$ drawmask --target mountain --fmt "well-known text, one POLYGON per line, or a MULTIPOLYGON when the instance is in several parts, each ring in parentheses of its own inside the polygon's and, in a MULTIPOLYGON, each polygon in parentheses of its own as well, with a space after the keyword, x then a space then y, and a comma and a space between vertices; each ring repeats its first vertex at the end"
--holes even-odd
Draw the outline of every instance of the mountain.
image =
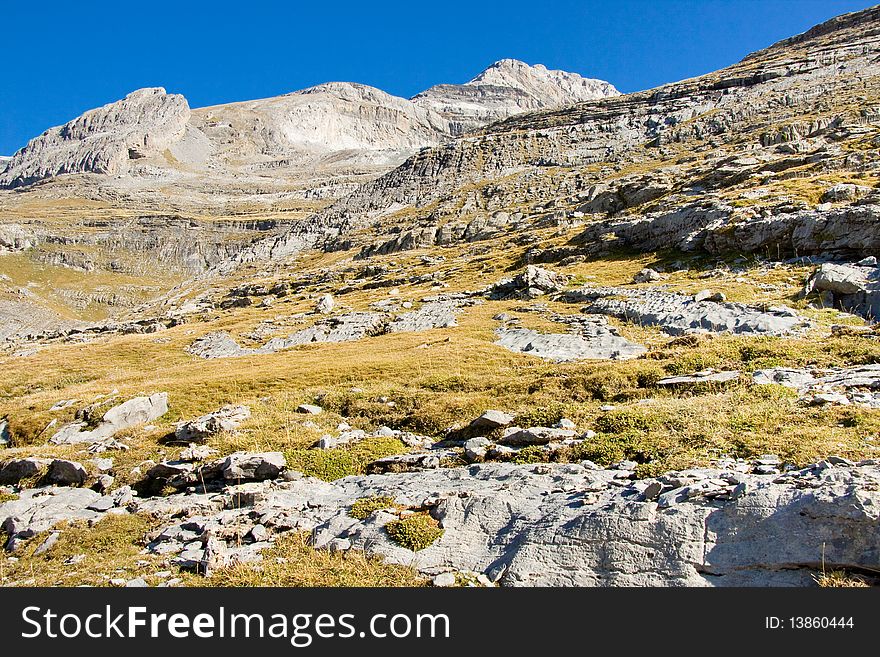
POLYGON ((482 126, 520 113, 542 109, 555 109, 580 102, 615 96, 620 94, 610 83, 599 80, 584 78, 577 74, 548 69, 542 65, 531 66, 515 59, 505 59, 495 63, 467 83, 461 85, 445 84, 435 86, 411 98, 415 104, 433 110, 448 120, 453 134, 460 135, 482 126))
MULTIPOLYGON (((0 176, 0 187, 19 187, 66 174, 87 173, 130 177, 163 175, 172 179, 209 173, 214 180, 227 176, 254 180, 267 175, 298 180, 316 167, 371 173, 375 167, 393 167, 420 148, 437 145, 468 130, 532 109, 561 106, 617 93, 610 84, 511 60, 499 61, 467 84, 435 87, 409 101, 365 85, 336 81, 281 96, 190 110, 185 98, 158 88, 137 90, 122 100, 91 111, 64 125, 47 131, 16 153, 0 176)), ((242 180, 226 186, 236 188, 242 180)))
POLYGON ((131 161, 160 154, 183 137, 191 113, 183 95, 168 95, 162 87, 135 91, 121 100, 90 111, 62 126, 49 129, 8 160, 4 171, 0 172, 0 187, 16 187, 65 174, 89 172, 111 175, 127 174, 131 161))
POLYGON ((0 403, 0 522, 18 559, 5 561, 1 584, 123 584, 128 571, 134 584, 415 584, 506 586, 792 586, 877 584, 880 390, 880 6, 831 20, 705 75, 626 95, 582 78, 504 60, 466 84, 435 87, 407 101, 361 85, 332 83, 275 98, 190 110, 181 97, 146 89, 39 137, 8 162, 0 198, 0 356, 5 378, 0 403))

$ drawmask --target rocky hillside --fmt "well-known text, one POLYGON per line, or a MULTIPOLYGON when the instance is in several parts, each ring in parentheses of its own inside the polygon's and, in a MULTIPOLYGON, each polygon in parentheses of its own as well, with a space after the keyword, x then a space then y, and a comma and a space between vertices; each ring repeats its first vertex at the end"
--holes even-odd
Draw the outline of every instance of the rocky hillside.
MULTIPOLYGON (((621 97, 605 84, 504 60, 466 84, 435 87, 408 102, 359 85, 334 83, 272 99, 194 110, 161 154, 143 147, 118 174, 72 173, 0 192, 0 365, 0 517, 10 558, 0 577, 4 585, 172 586, 189 584, 675 586, 876 585, 880 420, 880 273, 877 223, 880 219, 880 7, 835 19, 712 74, 621 97)), ((121 149, 139 142, 141 123, 98 132, 110 105, 80 128, 121 149)), ((59 130, 51 139, 54 153, 76 152, 59 130)), ((6 172, 29 168, 23 150, 6 172)))

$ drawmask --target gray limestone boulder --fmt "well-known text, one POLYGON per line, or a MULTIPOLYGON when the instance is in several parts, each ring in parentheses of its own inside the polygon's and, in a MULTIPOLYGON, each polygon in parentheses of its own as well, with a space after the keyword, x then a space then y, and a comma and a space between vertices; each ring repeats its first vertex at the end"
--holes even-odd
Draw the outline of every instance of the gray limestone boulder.
POLYGON ((175 430, 175 439, 184 442, 204 442, 209 437, 223 431, 234 431, 242 422, 250 417, 251 413, 249 407, 242 405, 226 405, 218 410, 195 419, 179 424, 175 430))

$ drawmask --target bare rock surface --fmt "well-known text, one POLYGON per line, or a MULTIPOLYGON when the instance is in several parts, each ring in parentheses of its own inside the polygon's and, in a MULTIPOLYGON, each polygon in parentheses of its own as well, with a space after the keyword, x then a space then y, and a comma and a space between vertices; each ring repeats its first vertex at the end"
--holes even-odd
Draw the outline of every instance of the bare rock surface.
POLYGON ((184 442, 204 442, 209 437, 224 431, 233 431, 245 420, 249 418, 251 414, 249 407, 242 405, 226 405, 218 410, 189 421, 180 423, 175 430, 175 439, 184 442))
POLYGON ((658 326, 672 336, 696 331, 762 335, 797 335, 810 326, 809 321, 802 318, 793 310, 782 306, 765 310, 743 304, 725 302, 697 301, 691 296, 651 289, 636 289, 609 287, 587 287, 565 293, 564 300, 571 303, 586 303, 581 312, 608 315, 643 325, 658 326))
POLYGON ((652 480, 630 481, 620 478, 622 471, 568 464, 513 465, 497 463, 350 477, 329 483, 307 478, 248 484, 213 493, 198 493, 137 501, 132 509, 143 512, 167 511, 178 497, 185 517, 162 531, 148 549, 165 554, 184 554, 196 564, 204 558, 206 532, 221 539, 227 550, 237 550, 242 536, 258 523, 272 535, 292 530, 312 530, 316 546, 331 549, 364 549, 394 563, 411 564, 428 576, 465 569, 484 574, 501 585, 596 586, 682 586, 805 585, 821 567, 823 552, 826 566, 856 568, 876 564, 880 471, 875 461, 853 464, 837 459, 783 474, 752 474, 734 469, 699 469, 668 473, 652 480), (386 494, 408 509, 427 511, 439 521, 444 533, 432 545, 415 553, 392 542, 383 527, 397 515, 381 510, 361 521, 348 516, 350 505, 360 498, 386 494), (243 503, 238 509, 229 505, 231 496, 243 503))
POLYGON ((798 390, 803 398, 814 400, 819 403, 856 404, 872 408, 880 408, 880 365, 870 365, 824 369, 780 368, 771 368, 758 370, 753 373, 753 382, 757 385, 777 384, 798 390))

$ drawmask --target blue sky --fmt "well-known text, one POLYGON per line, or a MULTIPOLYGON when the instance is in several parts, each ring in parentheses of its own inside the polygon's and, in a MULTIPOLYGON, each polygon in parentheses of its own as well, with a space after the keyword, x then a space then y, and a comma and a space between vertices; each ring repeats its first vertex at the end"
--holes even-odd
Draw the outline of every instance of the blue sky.
POLYGON ((137 87, 158 86, 185 95, 193 107, 276 95, 331 80, 357 81, 406 97, 439 82, 465 82, 495 60, 511 57, 610 81, 626 93, 716 70, 754 51, 836 15, 869 7, 873 2, 852 0, 638 0, 524 1, 343 2, 270 2, 265 0, 196 2, 157 0, 146 2, 0 0, 0 45, 5 63, 0 74, 0 154, 10 154, 48 127, 64 123, 88 109, 116 100, 137 87))

